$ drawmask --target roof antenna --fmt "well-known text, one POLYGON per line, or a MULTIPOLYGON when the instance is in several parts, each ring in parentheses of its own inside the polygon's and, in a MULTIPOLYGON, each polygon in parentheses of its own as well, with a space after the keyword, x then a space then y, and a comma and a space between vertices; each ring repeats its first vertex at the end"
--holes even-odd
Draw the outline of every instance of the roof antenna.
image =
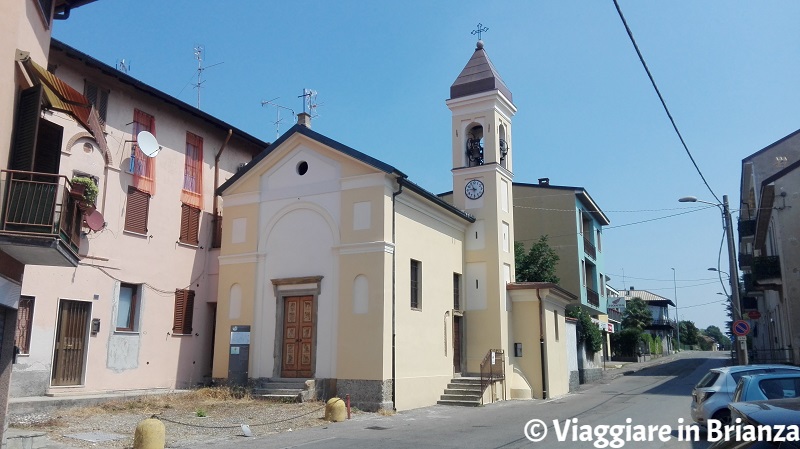
POLYGON ((280 99, 277 97, 268 101, 261 101, 262 107, 269 105, 276 107, 276 121, 272 123, 274 123, 276 127, 276 140, 280 135, 280 125, 283 120, 280 116, 280 110, 283 109, 290 111, 293 117, 297 114, 290 108, 275 103, 275 99, 276 100, 280 99))
POLYGON ((312 90, 303 88, 303 95, 298 96, 298 98, 303 98, 303 112, 309 114, 313 118, 318 117, 317 109, 321 104, 317 103, 317 91, 312 90))
POLYGON ((130 64, 131 63, 127 62, 124 58, 117 61, 116 69, 126 74, 130 71, 130 64))
POLYGON ((204 49, 203 45, 196 45, 194 48, 194 53, 195 57, 198 61, 197 78, 197 83, 193 85, 197 90, 197 108, 200 109, 200 92, 201 86, 204 81, 200 79, 203 71, 207 69, 224 63, 225 62, 220 62, 207 67, 203 67, 202 65, 204 49))

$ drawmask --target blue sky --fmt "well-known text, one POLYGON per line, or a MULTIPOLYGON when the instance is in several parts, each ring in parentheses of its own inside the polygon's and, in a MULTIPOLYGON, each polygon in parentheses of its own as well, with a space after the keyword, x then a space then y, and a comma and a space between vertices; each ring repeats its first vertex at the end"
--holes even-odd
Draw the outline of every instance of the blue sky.
MULTIPOLYGON (((124 58, 130 67, 129 74, 190 104, 197 103, 195 45, 205 48, 201 109, 268 142, 276 138, 276 109, 260 103, 277 97, 276 103, 300 112, 302 88, 316 89, 319 106, 313 129, 399 168, 417 183, 435 193, 451 190, 449 87, 473 53, 476 38, 469 33, 480 22, 490 29, 483 36, 487 53, 511 91, 518 112, 513 121, 515 182, 532 182, 547 176, 554 185, 584 186, 612 222, 604 233, 605 268, 614 287, 645 289, 672 299, 676 287, 680 318, 692 320, 701 328, 725 322, 719 279, 706 268, 717 266, 723 229, 718 208, 676 202, 679 197, 690 195, 714 202, 681 145, 631 45, 612 0, 514 1, 309 1, 103 0, 75 10, 67 21, 55 23, 54 37, 112 66, 124 58)), ((764 1, 678 0, 667 2, 618 0, 629 25, 688 146, 716 196, 729 195, 733 210, 738 207, 741 159, 797 129, 800 104, 798 73, 800 1, 764 1)), ((284 110, 282 133, 293 120, 284 110)), ((724 246, 720 266, 728 272, 724 246)))

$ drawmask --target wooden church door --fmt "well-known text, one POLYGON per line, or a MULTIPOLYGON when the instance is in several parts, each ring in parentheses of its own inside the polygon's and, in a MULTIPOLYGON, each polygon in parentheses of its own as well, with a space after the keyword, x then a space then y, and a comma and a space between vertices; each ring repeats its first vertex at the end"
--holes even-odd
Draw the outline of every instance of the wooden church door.
POLYGON ((315 327, 314 316, 314 296, 293 296, 284 298, 283 337, 283 347, 281 377, 293 378, 300 377, 313 377, 313 336, 315 327))

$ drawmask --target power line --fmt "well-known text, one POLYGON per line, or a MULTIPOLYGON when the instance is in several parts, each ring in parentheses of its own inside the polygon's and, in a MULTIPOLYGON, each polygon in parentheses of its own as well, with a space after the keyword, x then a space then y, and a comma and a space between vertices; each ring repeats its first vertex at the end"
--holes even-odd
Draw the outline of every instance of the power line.
POLYGON ((718 203, 722 203, 708 183, 692 155, 672 116, 660 91, 646 63, 621 10, 617 0, 613 0, 615 7, 638 56, 640 61, 648 76, 654 89, 657 94, 664 109, 679 139, 697 172, 712 195, 718 203))

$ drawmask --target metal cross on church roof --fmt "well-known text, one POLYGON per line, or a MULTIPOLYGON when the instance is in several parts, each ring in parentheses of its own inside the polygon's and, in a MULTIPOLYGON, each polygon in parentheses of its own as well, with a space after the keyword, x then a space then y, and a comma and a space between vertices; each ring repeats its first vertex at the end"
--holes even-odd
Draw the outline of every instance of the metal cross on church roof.
POLYGON ((472 31, 471 32, 472 35, 478 35, 479 40, 481 40, 481 34, 488 31, 488 27, 484 27, 481 22, 477 24, 477 29, 472 31))

